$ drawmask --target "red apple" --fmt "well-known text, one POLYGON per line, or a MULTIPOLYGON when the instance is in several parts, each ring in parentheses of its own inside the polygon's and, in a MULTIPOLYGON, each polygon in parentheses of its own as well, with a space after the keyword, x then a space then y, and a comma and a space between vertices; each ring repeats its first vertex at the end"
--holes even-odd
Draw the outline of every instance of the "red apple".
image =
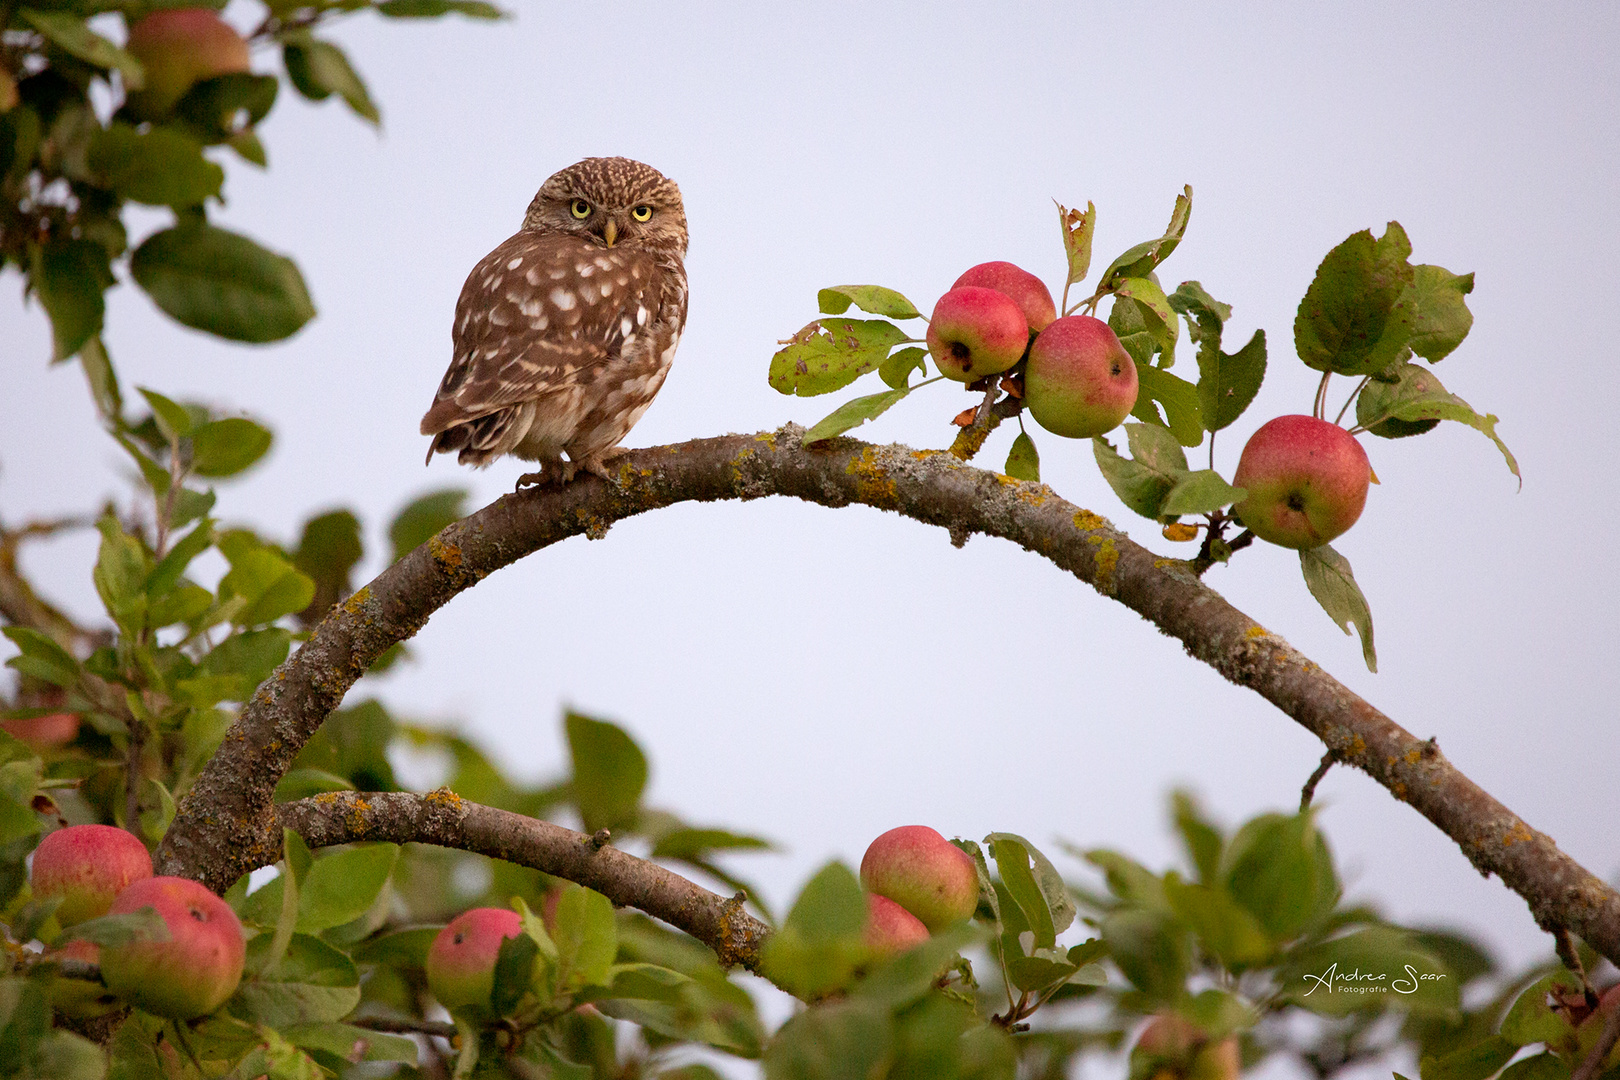
POLYGON ((1235 518, 1262 539, 1289 548, 1306 549, 1324 545, 1350 528, 1358 520, 1366 501, 1371 475, 1369 459, 1357 440, 1340 426, 1307 415, 1285 415, 1266 422, 1252 435, 1242 451, 1233 484, 1246 489, 1247 497, 1233 508, 1235 518))
POLYGON ((249 46, 238 32, 207 8, 175 8, 152 12, 132 25, 124 49, 141 62, 145 75, 143 87, 126 95, 130 112, 139 119, 157 119, 167 115, 195 82, 230 73, 250 70, 249 46))
MULTIPOLYGON (((98 982, 82 979, 59 977, 51 983, 48 993, 51 1004, 58 1011, 73 1018, 86 1019, 104 1015, 122 1006, 118 998, 98 982)), ((48 952, 48 958, 78 961, 94 965, 100 963, 99 947, 89 941, 74 939, 48 952)))
POLYGON ((67 927, 107 913, 117 897, 129 884, 152 876, 153 867, 149 852, 138 838, 123 829, 97 824, 61 828, 45 837, 35 850, 29 879, 35 899, 63 898, 55 913, 60 926, 67 927))
POLYGON ((1008 370, 1021 359, 1028 345, 1028 323, 1017 302, 1003 292, 977 285, 950 289, 936 304, 926 335, 926 343, 940 373, 955 381, 970 382, 1008 370))
POLYGON ((888 957, 907 950, 929 939, 929 930, 917 917, 889 898, 873 893, 867 893, 869 913, 865 937, 866 944, 882 957, 888 957))
POLYGON ((0 720, 0 730, 37 748, 49 748, 64 745, 76 737, 80 724, 78 716, 71 713, 53 713, 35 717, 0 720))
POLYGON ((1018 304, 1025 317, 1031 332, 1040 332, 1057 317, 1056 307, 1050 292, 1040 279, 1012 263, 1001 261, 993 261, 976 265, 960 276, 953 285, 953 289, 968 286, 985 287, 1004 293, 1018 304))
POLYGON ((1088 438, 1101 435, 1119 425, 1135 406, 1138 392, 1137 366, 1106 322, 1089 316, 1074 315, 1055 320, 1039 334, 1032 345, 1025 375, 1025 402, 1033 418, 1049 432, 1072 438, 1088 438))
POLYGON ((933 933, 971 917, 977 906, 980 888, 973 859, 930 827, 917 825, 893 828, 873 841, 863 857, 860 872, 861 883, 867 891, 890 899, 919 919, 933 933))
POLYGON ((169 941, 140 940, 102 947, 101 972, 109 990, 124 1001, 150 1013, 178 1020, 189 1020, 214 1012, 235 992, 243 972, 246 945, 241 924, 227 903, 198 882, 179 877, 157 876, 134 882, 119 895, 108 913, 127 915, 152 906, 168 927, 169 941))
POLYGON ((495 968, 502 940, 522 935, 522 920, 515 911, 496 908, 477 908, 465 912, 453 919, 434 939, 427 954, 426 973, 430 990, 441 1005, 452 1012, 464 1009, 487 1011, 491 1004, 495 968))

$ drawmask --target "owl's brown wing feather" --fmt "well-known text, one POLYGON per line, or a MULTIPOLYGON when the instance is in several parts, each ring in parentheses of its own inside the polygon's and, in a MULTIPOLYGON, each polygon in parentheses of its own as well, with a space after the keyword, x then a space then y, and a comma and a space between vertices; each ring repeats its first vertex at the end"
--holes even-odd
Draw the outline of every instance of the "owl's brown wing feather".
MULTIPOLYGON (((531 402, 590 377, 589 370, 617 357, 625 340, 646 323, 660 296, 662 271, 647 252, 601 247, 576 237, 520 232, 499 245, 473 269, 461 291, 453 326, 453 360, 420 427, 421 434, 437 436, 520 403, 531 402)), ((468 440, 439 438, 429 451, 457 449, 468 440)))

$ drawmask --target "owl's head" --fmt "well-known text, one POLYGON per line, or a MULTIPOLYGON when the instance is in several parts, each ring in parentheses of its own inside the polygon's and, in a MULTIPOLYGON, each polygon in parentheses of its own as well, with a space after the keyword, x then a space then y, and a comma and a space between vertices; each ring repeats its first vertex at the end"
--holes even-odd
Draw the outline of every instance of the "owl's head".
POLYGON ((527 210, 523 225, 524 230, 571 233, 606 247, 626 245, 684 258, 687 246, 687 225, 678 184, 646 164, 625 158, 587 158, 554 174, 542 186, 527 210))

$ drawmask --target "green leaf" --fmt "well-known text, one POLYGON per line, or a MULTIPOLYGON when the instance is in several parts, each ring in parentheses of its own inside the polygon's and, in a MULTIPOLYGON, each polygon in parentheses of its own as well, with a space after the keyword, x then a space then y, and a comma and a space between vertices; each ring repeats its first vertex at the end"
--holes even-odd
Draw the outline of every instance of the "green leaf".
POLYGON ((161 394, 143 387, 137 387, 138 391, 147 402, 153 413, 153 419, 165 440, 172 444, 191 434, 193 423, 190 411, 184 406, 161 394))
POLYGON ((1182 446, 1194 448, 1203 442, 1204 430, 1197 387, 1158 367, 1138 361, 1139 393, 1131 414, 1146 423, 1168 428, 1182 446), (1163 419, 1155 407, 1154 402, 1163 405, 1163 419))
POLYGON ((106 609, 127 636, 136 637, 143 628, 147 602, 145 583, 152 568, 143 547, 138 540, 124 532, 121 525, 110 515, 99 520, 97 524, 102 536, 98 559, 93 574, 94 583, 106 609))
POLYGON ((850 400, 810 428, 805 434, 802 441, 805 445, 839 435, 880 415, 910 393, 910 387, 902 387, 850 400))
POLYGON ((796 334, 772 358, 768 379, 770 385, 780 393, 802 396, 813 396, 838 390, 862 375, 877 368, 888 356, 893 347, 910 339, 905 332, 887 320, 857 320, 829 317, 812 322, 796 334))
POLYGON ((399 853, 399 847, 391 842, 351 846, 315 859, 300 884, 299 911, 296 929, 302 933, 317 933, 356 920, 371 908, 388 882, 399 853))
POLYGON ((1569 1064, 1550 1052, 1540 1054, 1524 1058, 1508 1066, 1501 1074, 1499 1080, 1569 1080, 1572 1074, 1569 1064))
POLYGON ((283 52, 283 60, 290 80, 303 97, 319 102, 336 92, 355 114, 375 125, 380 124, 380 115, 363 82, 352 66, 343 50, 330 42, 304 35, 285 42, 283 52))
POLYGON ((888 1009, 877 1003, 861 1000, 827 1003, 807 1010, 789 1020, 765 1048, 763 1063, 765 1080, 844 1080, 888 1075, 886 1066, 893 1051, 895 1031, 888 1009))
POLYGON ((650 853, 651 857, 690 860, 706 858, 710 852, 729 850, 750 850, 765 851, 774 850, 774 845, 769 841, 759 837, 734 833, 726 830, 682 827, 659 835, 650 853))
POLYGON ((1172 817, 1200 881, 1206 884, 1216 881, 1224 844, 1224 839, 1219 829, 1207 819, 1191 794, 1183 790, 1176 790, 1172 795, 1172 817))
POLYGON ((603 828, 619 828, 634 822, 648 777, 648 760, 630 735, 617 725, 593 719, 570 711, 565 717, 565 729, 573 764, 571 789, 587 833, 603 828))
POLYGON ((1127 300, 1111 304, 1107 322, 1127 352, 1138 365, 1150 365, 1161 345, 1148 322, 1147 313, 1140 304, 1127 300))
POLYGON ((100 245, 84 239, 61 238, 35 248, 31 264, 30 283, 52 321, 54 350, 53 360, 66 360, 85 347, 102 330, 105 310, 104 290, 112 284, 107 251, 100 245))
POLYGON ((247 974, 226 1009, 239 1019, 283 1030, 301 1024, 337 1022, 347 1016, 360 1001, 359 971, 344 953, 316 937, 294 933, 280 962, 268 970, 263 966, 273 935, 261 934, 247 942, 247 974))
POLYGON ((893 352, 878 365, 879 376, 885 384, 896 390, 908 386, 911 372, 916 371, 926 376, 926 365, 927 349, 915 346, 910 346, 893 352))
POLYGON ((1348 375, 1364 375, 1379 372, 1401 359, 1414 330, 1414 299, 1407 290, 1415 274, 1407 260, 1412 248, 1399 223, 1390 221, 1383 237, 1375 241, 1368 229, 1354 234, 1326 255, 1298 308, 1294 327, 1296 350, 1308 367, 1348 375))
POLYGON ((118 380, 100 337, 92 335, 80 348, 79 359, 98 411, 104 423, 117 424, 122 422, 123 402, 118 380))
POLYGON ((1183 281, 1167 299, 1171 308, 1178 313, 1191 319, 1193 326, 1199 328, 1193 340, 1201 340, 1200 334, 1207 332, 1211 325, 1218 338, 1222 324, 1230 319, 1232 309, 1230 305, 1215 300, 1198 281, 1183 281))
POLYGON ((1466 402, 1446 391, 1432 371, 1410 362, 1395 368, 1396 382, 1372 380, 1363 387, 1356 400, 1357 424, 1375 435, 1392 438, 1422 433, 1441 420, 1460 422, 1486 435, 1497 445, 1513 475, 1522 479, 1515 458, 1495 432, 1498 419, 1495 415, 1479 415, 1466 402))
POLYGON ((1005 475, 1020 480, 1038 483, 1040 479, 1038 450, 1026 432, 1020 432, 1010 449, 1004 468, 1005 475))
POLYGON ((1181 477, 1166 497, 1160 508, 1160 516, 1203 515, 1242 500, 1246 494, 1245 489, 1231 486, 1213 470, 1205 469, 1191 472, 1181 477))
POLYGON ((85 20, 67 11, 40 11, 24 8, 17 11, 18 16, 64 51, 98 68, 119 70, 127 89, 140 89, 144 84, 144 69, 138 60, 89 28, 85 20))
POLYGON ((1041 943, 1052 946, 1055 942, 1055 935, 1063 933, 1074 921, 1076 910, 1066 884, 1047 857, 1023 837, 1007 832, 994 832, 985 837, 985 843, 990 845, 999 873, 1022 907, 1031 888, 1037 890, 1045 913, 1032 917, 1031 928, 1037 929, 1035 918, 1041 919, 1041 927, 1037 931, 1037 941, 1044 935, 1044 928, 1048 919, 1054 941, 1041 943))
POLYGON ((570 884, 564 887, 558 902, 551 936, 557 948, 557 984, 559 992, 571 992, 587 986, 607 985, 610 981, 609 971, 617 951, 617 935, 612 903, 603 895, 581 886, 570 884))
MULTIPOLYGON (((279 80, 270 75, 257 75, 250 72, 232 72, 195 82, 174 106, 178 118, 191 134, 206 144, 231 143, 237 151, 252 160, 251 153, 238 140, 250 140, 249 146, 257 142, 250 129, 266 116, 275 102, 279 89, 279 80)), ((262 144, 258 152, 262 159, 262 144)))
POLYGON ((132 276, 164 311, 183 324, 227 339, 257 343, 282 340, 295 333, 316 314, 302 277, 293 261, 265 249, 245 236, 195 221, 151 234, 133 253, 130 265, 132 276))
POLYGON ((168 925, 152 906, 146 906, 135 912, 115 915, 104 915, 78 923, 64 932, 57 944, 70 940, 83 940, 99 946, 117 947, 140 941, 161 942, 172 940, 168 925))
POLYGON ((1208 430, 1217 431, 1226 428, 1241 415, 1253 401, 1263 381, 1266 368, 1266 342, 1264 330, 1257 330, 1246 345, 1233 355, 1219 350, 1220 336, 1207 337, 1201 342, 1198 357, 1200 373, 1198 388, 1201 421, 1208 430))
POLYGON ((1175 250, 1184 234, 1190 217, 1192 188, 1185 185, 1183 194, 1177 196, 1170 221, 1164 235, 1159 239, 1134 246, 1115 260, 1103 274, 1099 284, 1099 291, 1111 291, 1121 279, 1146 277, 1175 250))
MULTIPOLYGON (((1092 440, 1095 460, 1106 481, 1125 505, 1136 513, 1151 519, 1157 519, 1165 498, 1183 473, 1172 474, 1120 455, 1107 439, 1099 436, 1092 440)), ((1127 425, 1127 431, 1140 427, 1160 431, 1165 430, 1152 425, 1127 425)), ((1174 442, 1166 431, 1166 438, 1174 442)))
POLYGON ((1309 591, 1334 622, 1348 635, 1353 624, 1360 638, 1365 663, 1371 673, 1377 670, 1372 621, 1368 604, 1355 580, 1348 560, 1329 545, 1324 544, 1316 548, 1300 550, 1301 569, 1309 591))
POLYGON ((1463 298, 1474 289, 1474 273, 1456 275, 1438 266, 1421 264, 1416 266, 1406 299, 1413 309, 1410 346, 1415 353, 1432 363, 1444 358, 1458 346, 1471 329, 1473 318, 1463 298))
POLYGON ((101 185, 132 201, 156 206, 193 207, 219 195, 225 177, 222 167, 204 157, 200 143, 173 128, 155 125, 142 132, 127 123, 117 122, 93 136, 87 152, 87 165, 101 185))
POLYGON ((1420 1080, 1483 1080, 1496 1074, 1517 1052, 1518 1045, 1498 1035, 1489 1037, 1480 1042, 1457 1049, 1440 1057, 1424 1056, 1420 1062, 1420 1080))
POLYGON ((832 862, 823 867, 806 885, 794 903, 781 929, 765 942, 761 966, 769 979, 806 1000, 848 985, 858 967, 870 954, 863 937, 868 914, 867 900, 854 873, 840 862, 832 862))
POLYGON ((1122 908, 1104 917, 1101 927, 1102 936, 1109 949, 1109 955, 1127 978, 1154 1003, 1172 1003, 1185 995, 1185 984, 1191 961, 1186 934, 1172 919, 1151 910, 1122 908))
POLYGON ((280 1033, 289 1043, 302 1049, 320 1051, 349 1062, 371 1061, 400 1062, 414 1067, 418 1060, 417 1044, 411 1037, 390 1034, 342 1023, 295 1024, 280 1033))
POLYGON ((1501 1022, 1500 1035, 1521 1046, 1537 1043, 1558 1044, 1573 1032, 1565 1015, 1552 1009, 1548 1003, 1548 996, 1555 991, 1578 994, 1581 990, 1580 979, 1566 969, 1560 969, 1532 983, 1522 991, 1501 1022))
POLYGON ((236 596, 243 602, 231 619, 236 625, 246 627, 272 622, 280 617, 303 610, 312 599, 315 584, 278 553, 245 533, 235 532, 219 538, 218 545, 232 567, 220 581, 219 592, 221 600, 236 596))
POLYGON ((536 961, 540 952, 540 947, 534 938, 525 933, 500 941, 489 1001, 490 1011, 497 1016, 511 1015, 525 995, 534 991, 536 961))
POLYGON ((1027 847, 1017 839, 992 834, 985 839, 997 864, 997 870, 1007 894, 1020 910, 1028 927, 1032 932, 1035 949, 1050 949, 1055 945, 1056 931, 1054 915, 1030 871, 1027 847))
POLYGON ((1251 913, 1274 942, 1290 940, 1333 909, 1339 894, 1335 871, 1324 840, 1315 828, 1310 811, 1294 814, 1263 814, 1242 825, 1227 848, 1221 869, 1223 886, 1241 906, 1251 913))
POLYGON ((391 562, 395 562, 450 524, 465 516, 468 491, 460 488, 436 490, 418 497, 401 509, 390 524, 389 535, 393 551, 391 562))
POLYGON ((186 569, 195 558, 212 546, 214 539, 213 520, 204 520, 195 528, 173 544, 169 551, 148 576, 145 583, 145 591, 149 601, 155 604, 172 591, 179 583, 186 569))
POLYGON ((1414 1012, 1439 1015, 1450 1015, 1458 1005, 1456 982, 1437 959, 1414 945, 1408 935, 1396 927, 1372 927, 1294 952, 1276 974, 1286 1001, 1324 1015, 1341 1015, 1358 1011, 1398 1008, 1414 1012))
POLYGON ((1128 301, 1138 306, 1146 327, 1155 340, 1157 349, 1163 356, 1162 367, 1169 368, 1173 362, 1175 346, 1178 339, 1179 322, 1161 287, 1153 279, 1132 277, 1121 280, 1115 288, 1116 304, 1128 301))
POLYGON ((987 940, 987 928, 963 921, 934 935, 926 941, 882 962, 862 979, 852 992, 852 996, 881 1001, 891 1008, 903 1008, 923 997, 933 988, 941 972, 947 969, 961 952, 987 940))
POLYGON ((493 4, 476 0, 380 0, 375 9, 384 16, 395 18, 432 18, 455 12, 471 18, 493 20, 508 18, 509 14, 493 4))
POLYGON ((70 688, 76 685, 80 672, 80 665, 76 658, 47 634, 27 627, 5 626, 0 632, 18 647, 20 655, 7 661, 7 665, 21 672, 59 687, 70 688))
POLYGON ((842 315, 852 304, 861 310, 892 319, 907 319, 920 318, 921 314, 912 302, 897 291, 874 285, 849 285, 826 288, 818 291, 818 305, 821 312, 828 315, 842 315))
POLYGON ((1094 203, 1088 201, 1087 209, 1083 212, 1056 203, 1060 220, 1060 227, 1068 268, 1066 286, 1082 282, 1088 274, 1092 256, 1092 245, 1096 219, 1094 203))
POLYGON ((288 771, 277 784, 274 792, 273 801, 277 803, 288 802, 330 792, 356 790, 355 785, 347 779, 318 769, 308 768, 297 768, 288 771))
POLYGON ((273 437, 269 430, 256 422, 242 417, 230 417, 202 424, 193 434, 193 471, 203 477, 227 477, 243 472, 254 464, 269 450, 273 437))
POLYGON ((1272 943, 1253 915, 1243 908, 1223 889, 1208 885, 1184 883, 1173 870, 1163 878, 1166 896, 1176 912, 1193 930, 1206 950, 1217 956, 1229 971, 1240 972, 1267 959, 1273 952, 1272 943))

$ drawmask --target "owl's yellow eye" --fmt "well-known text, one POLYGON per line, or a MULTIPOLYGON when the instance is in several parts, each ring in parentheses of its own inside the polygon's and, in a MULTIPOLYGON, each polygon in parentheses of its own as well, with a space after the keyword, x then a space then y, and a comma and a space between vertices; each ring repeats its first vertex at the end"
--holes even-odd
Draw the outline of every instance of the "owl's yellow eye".
POLYGON ((635 206, 632 210, 632 217, 638 222, 645 222, 649 220, 653 213, 653 209, 650 205, 644 204, 635 206))
POLYGON ((585 200, 577 197, 571 204, 571 213, 575 219, 582 220, 590 216, 591 211, 590 204, 585 200))

